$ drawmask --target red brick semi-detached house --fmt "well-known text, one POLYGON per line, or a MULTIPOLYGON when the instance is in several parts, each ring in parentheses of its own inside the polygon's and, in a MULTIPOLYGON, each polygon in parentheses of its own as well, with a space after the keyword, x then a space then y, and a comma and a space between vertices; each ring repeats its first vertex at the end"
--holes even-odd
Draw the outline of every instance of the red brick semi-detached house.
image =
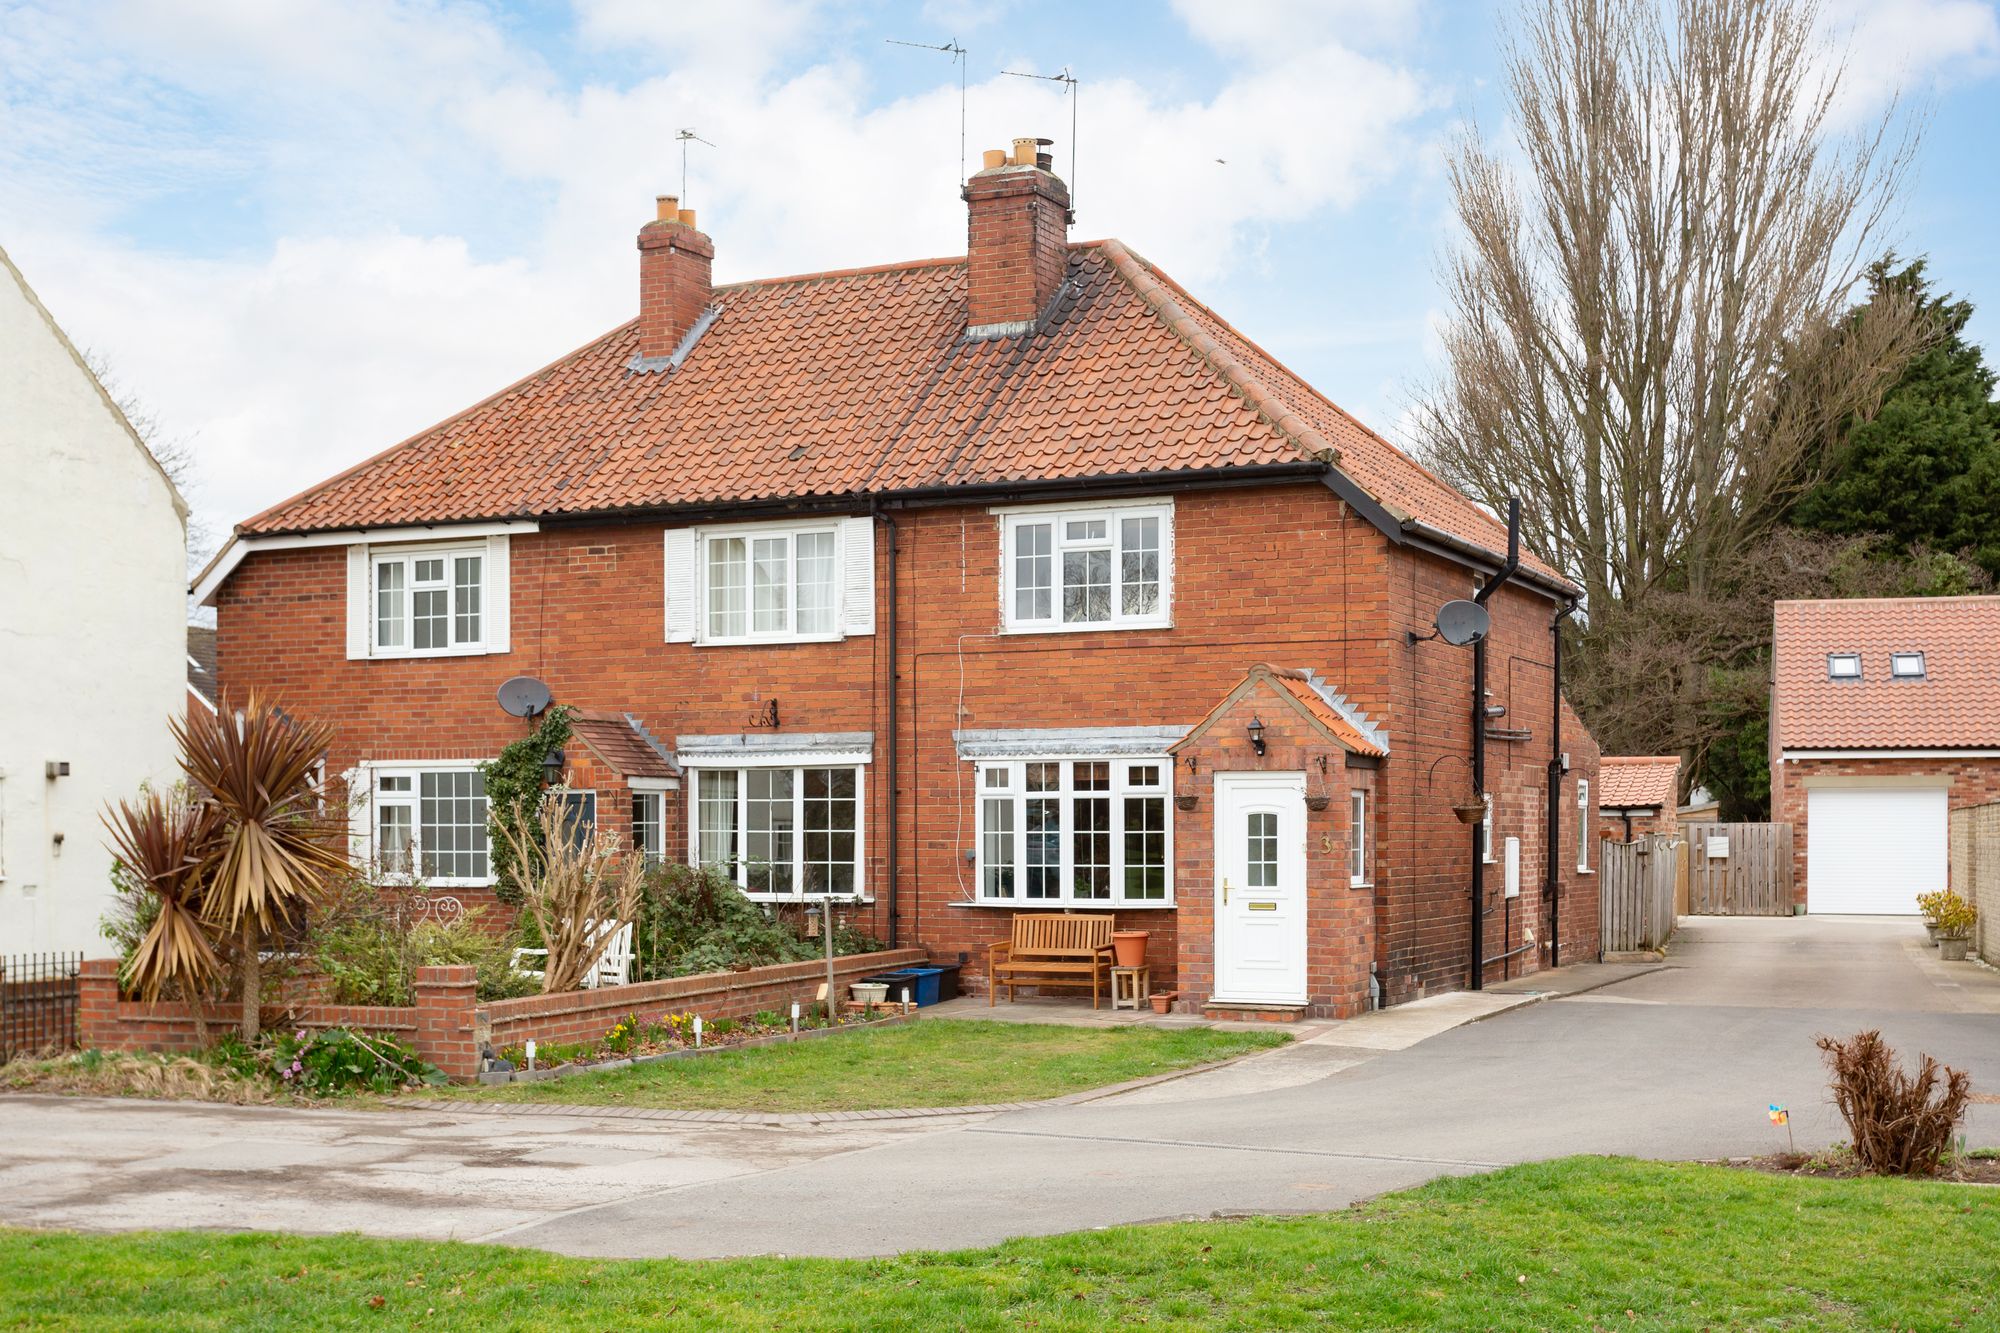
POLYGON ((1575 589, 1532 554, 1491 596, 1487 710, 1491 821, 1471 828, 1472 652, 1430 635, 1437 609, 1494 579, 1507 544, 1503 526, 1314 391, 1120 242, 1070 242, 1068 189, 1026 139, 968 181, 969 255, 711 287, 712 242, 670 198, 640 231, 640 317, 454 417, 245 522, 197 587, 218 609, 222 677, 336 724, 361 846, 380 859, 416 857, 430 882, 473 889, 489 881, 484 794, 475 767, 530 726, 495 705, 496 687, 525 674, 589 716, 587 744, 570 747, 569 786, 591 791, 598 821, 661 854, 724 867, 756 898, 779 903, 833 891, 874 934, 967 961, 970 983, 1018 910, 1106 910, 1147 931, 1156 988, 1178 986, 1188 1007, 1338 1015, 1471 983, 1473 853, 1486 858, 1482 981, 1597 951, 1592 742, 1567 709, 1556 737, 1551 625, 1575 589))
POLYGON ((1770 734, 1772 818, 1794 827, 1795 907, 1817 913, 1914 914, 1916 895, 1948 886, 1949 811, 2000 799, 2000 596, 1780 601, 1774 606, 1774 659, 1770 734))

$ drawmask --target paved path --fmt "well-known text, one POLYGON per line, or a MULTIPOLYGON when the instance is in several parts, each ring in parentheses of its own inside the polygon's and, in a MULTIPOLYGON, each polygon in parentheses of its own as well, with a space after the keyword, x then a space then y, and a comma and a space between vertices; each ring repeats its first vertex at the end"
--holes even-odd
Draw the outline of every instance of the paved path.
MULTIPOLYGON (((218 1226, 494 1239, 592 1255, 858 1254, 964 1245, 1155 1218, 1324 1209, 1444 1174, 1581 1151, 1677 1158, 1769 1151, 1776 1143, 1765 1104, 1789 1103, 1802 1145, 1841 1137, 1811 1038, 1876 1025, 1905 1053, 1926 1050, 1971 1071, 1982 1093, 2000 1093, 2000 972, 1939 962, 1907 922, 1818 917, 1780 920, 1700 919, 1688 922, 1664 966, 1586 966, 1474 996, 1450 996, 1325 1029, 1278 1053, 1113 1098, 1001 1115, 808 1127, 652 1126, 600 1112, 501 1117, 422 1111, 272 1113, 213 1106, 0 1099, 0 1221, 81 1227, 218 1226)), ((2000 1145, 2000 1103, 1981 1102, 1970 1120, 1973 1142, 2000 1145)))

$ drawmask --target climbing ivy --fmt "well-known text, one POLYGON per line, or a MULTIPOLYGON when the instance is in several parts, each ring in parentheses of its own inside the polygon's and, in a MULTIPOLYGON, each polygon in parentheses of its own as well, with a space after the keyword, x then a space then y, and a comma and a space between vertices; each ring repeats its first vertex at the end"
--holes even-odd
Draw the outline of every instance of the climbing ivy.
MULTIPOLYGON (((535 820, 542 792, 544 762, 549 754, 561 748, 572 736, 570 706, 558 704, 547 711, 533 733, 505 747, 497 758, 480 766, 489 813, 488 846, 496 896, 510 904, 521 902, 523 870, 514 866, 508 832, 525 814, 531 839, 540 837, 535 820)), ((525 867, 525 874, 534 874, 537 867, 525 867)))

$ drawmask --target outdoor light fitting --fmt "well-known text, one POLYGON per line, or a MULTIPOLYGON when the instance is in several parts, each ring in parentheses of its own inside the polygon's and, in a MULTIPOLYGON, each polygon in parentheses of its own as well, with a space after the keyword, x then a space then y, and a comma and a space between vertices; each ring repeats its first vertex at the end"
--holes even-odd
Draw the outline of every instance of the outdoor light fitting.
POLYGON ((1267 746, 1264 737, 1264 725, 1260 718, 1254 717, 1248 728, 1249 740, 1256 755, 1262 757, 1266 754, 1267 746))
POLYGON ((559 785, 562 781, 566 760, 564 752, 558 748, 550 751, 546 754, 542 764, 545 785, 552 787, 559 785))

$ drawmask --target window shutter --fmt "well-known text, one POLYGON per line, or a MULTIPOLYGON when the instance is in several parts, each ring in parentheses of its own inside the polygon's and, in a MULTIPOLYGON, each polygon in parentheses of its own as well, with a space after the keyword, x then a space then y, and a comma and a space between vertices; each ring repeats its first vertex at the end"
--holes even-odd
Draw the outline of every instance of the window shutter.
POLYGON ((696 638, 699 620, 699 580, 697 531, 692 528, 667 530, 664 540, 665 639, 669 642, 693 642, 696 638))
POLYGON ((484 565, 484 611, 483 640, 486 652, 503 653, 510 650, 511 577, 510 556, 510 537, 504 533, 487 537, 484 565))
POLYGON ((364 659, 370 656, 371 634, 371 589, 372 585, 369 548, 366 544, 352 544, 347 547, 346 627, 347 649, 346 656, 350 659, 364 659))
POLYGON ((842 518, 840 528, 840 547, 842 590, 841 629, 845 635, 872 635, 875 631, 874 519, 867 516, 842 518))

